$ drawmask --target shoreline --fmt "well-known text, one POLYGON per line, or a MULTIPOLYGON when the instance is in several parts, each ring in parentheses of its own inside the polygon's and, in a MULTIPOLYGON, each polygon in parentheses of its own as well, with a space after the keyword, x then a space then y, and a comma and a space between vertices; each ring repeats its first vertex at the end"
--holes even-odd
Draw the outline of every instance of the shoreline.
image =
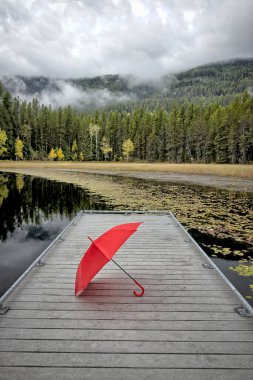
POLYGON ((240 178, 224 176, 213 175, 195 174, 171 173, 161 172, 151 172, 147 171, 143 172, 123 171, 95 170, 67 169, 54 169, 57 170, 61 170, 73 172, 78 172, 90 174, 94 174, 114 176, 135 178, 139 179, 156 181, 161 182, 168 182, 173 183, 195 185, 211 187, 227 190, 239 191, 246 192, 253 192, 253 180, 249 180, 240 178))
POLYGON ((45 163, 44 165, 41 163, 37 164, 25 165, 21 162, 16 165, 10 165, 10 163, 3 165, 0 162, 0 172, 13 172, 33 175, 38 176, 45 175, 45 172, 55 173, 70 173, 97 174, 107 176, 126 177, 168 183, 175 183, 189 185, 196 185, 226 190, 245 192, 253 193, 253 180, 239 177, 217 175, 213 174, 205 174, 187 173, 147 170, 145 167, 143 171, 137 170, 126 170, 128 166, 123 167, 123 170, 119 170, 117 165, 111 169, 104 168, 88 169, 79 166, 72 168, 68 165, 55 165, 45 163))
MULTIPOLYGON (((222 191, 219 180, 219 187, 213 187, 205 185, 192 188, 185 183, 185 176, 182 183, 172 183, 166 180, 162 182, 151 180, 148 182, 142 181, 137 178, 131 178, 128 173, 124 174, 113 172, 113 176, 104 171, 102 174, 98 171, 90 173, 84 170, 68 169, 43 169, 5 168, 4 171, 40 177, 51 180, 73 184, 82 188, 104 200, 109 208, 116 210, 141 210, 143 211, 154 210, 160 211, 169 210, 173 212, 181 223, 189 230, 193 229, 209 240, 214 238, 220 241, 228 242, 233 240, 237 244, 247 246, 253 244, 251 222, 253 214, 251 206, 252 202, 252 191, 237 192, 234 188, 232 191, 222 191)), ((134 176, 138 176, 138 173, 130 173, 134 176)), ((144 173, 146 179, 148 173, 144 173)))

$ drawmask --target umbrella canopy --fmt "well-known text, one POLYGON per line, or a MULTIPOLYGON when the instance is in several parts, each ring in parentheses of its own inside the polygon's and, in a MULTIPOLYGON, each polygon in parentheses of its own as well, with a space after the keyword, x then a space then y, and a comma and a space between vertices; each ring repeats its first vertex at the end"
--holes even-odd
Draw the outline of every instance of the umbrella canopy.
MULTIPOLYGON (((76 275, 75 288, 75 296, 81 295, 89 283, 96 274, 107 262, 111 260, 113 256, 124 243, 137 229, 142 222, 132 223, 122 224, 114 227, 107 231, 102 235, 95 240, 93 240, 89 237, 92 243, 84 255, 78 267, 76 275)), ((133 279, 136 284, 142 288, 142 295, 144 292, 144 290, 139 283, 124 271, 129 277, 133 279)), ((135 291, 134 294, 139 296, 135 291)))

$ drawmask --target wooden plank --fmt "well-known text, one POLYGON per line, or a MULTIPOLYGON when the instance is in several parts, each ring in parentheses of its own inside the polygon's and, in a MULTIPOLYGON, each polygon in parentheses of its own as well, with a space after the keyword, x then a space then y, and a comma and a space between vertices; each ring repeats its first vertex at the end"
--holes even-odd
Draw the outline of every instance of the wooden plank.
MULTIPOLYGON (((117 303, 130 303, 134 304, 139 303, 149 304, 147 303, 158 304, 185 303, 220 304, 237 305, 237 300, 233 297, 220 297, 212 296, 208 297, 208 293, 204 296, 200 297, 200 296, 191 297, 183 296, 179 297, 175 296, 165 297, 159 296, 161 297, 151 297, 146 295, 145 297, 139 299, 133 298, 133 295, 118 297, 120 296, 105 296, 101 295, 91 296, 89 295, 80 297, 74 301, 73 296, 55 295, 46 295, 40 294, 40 301, 51 302, 55 303, 60 302, 69 302, 73 303, 78 302, 80 303, 91 302, 117 303)), ((19 302, 38 302, 38 295, 20 295, 16 301, 19 302)))
MULTIPOLYGON (((207 297, 205 298, 212 297, 223 298, 232 292, 228 288, 224 290, 187 290, 152 290, 145 288, 145 293, 147 297, 160 297, 158 296, 167 297, 207 297)), ((124 297, 133 296, 132 292, 136 287, 134 283, 126 289, 118 288, 116 285, 115 288, 109 289, 94 288, 90 289, 88 287, 84 293, 84 297, 89 296, 107 296, 124 297)), ((28 296, 32 295, 45 296, 45 295, 52 296, 69 296, 73 297, 74 292, 73 288, 69 289, 49 288, 43 289, 45 288, 37 289, 31 288, 29 289, 24 289, 20 290, 17 294, 21 296, 28 296)))
MULTIPOLYGON (((143 284, 152 288, 156 288, 159 286, 163 287, 168 286, 168 287, 172 286, 177 288, 179 286, 189 287, 194 286, 199 286, 203 289, 205 287, 212 289, 213 287, 228 289, 227 285, 222 280, 218 280, 214 282, 214 279, 184 279, 164 279, 164 280, 152 278, 142 278, 142 282, 143 284)), ((36 283, 35 280, 33 286, 36 290, 36 288, 48 287, 52 288, 65 287, 69 287, 73 288, 73 279, 63 278, 59 282, 59 279, 53 277, 45 279, 36 277, 36 283)), ((118 286, 124 286, 129 287, 132 282, 130 281, 126 281, 126 277, 111 278, 105 277, 104 278, 96 276, 91 282, 88 286, 90 288, 100 286, 116 286, 113 284, 118 284, 118 286)), ((28 288, 32 287, 30 281, 24 280, 24 285, 23 283, 22 289, 28 288)))
MULTIPOLYGON (((222 290, 230 291, 227 286, 223 283, 219 284, 215 283, 206 284, 205 282, 198 284, 194 283, 192 284, 187 281, 186 284, 165 284, 161 283, 155 284, 145 284, 145 291, 152 290, 161 291, 159 292, 168 291, 185 291, 185 292, 194 290, 199 291, 203 291, 207 292, 217 290, 217 291, 222 290)), ((36 294, 39 290, 46 289, 52 291, 58 289, 62 289, 62 293, 65 294, 65 289, 69 290, 73 293, 73 282, 62 284, 58 283, 58 281, 52 282, 47 281, 38 283, 31 288, 30 286, 26 286, 22 287, 22 293, 24 294, 31 293, 36 294)), ((130 281, 124 281, 118 282, 93 282, 89 284, 87 289, 92 290, 102 290, 125 289, 132 290, 134 284, 130 281)))
POLYGON ((1 369, 0 380, 13 379, 17 378, 18 373, 18 380, 25 380, 29 379, 38 380, 44 379, 67 380, 93 379, 114 380, 130 380, 134 379, 143 380, 166 380, 170 379, 183 380, 187 379, 188 380, 211 380, 215 379, 226 380, 236 380, 240 379, 247 380, 252 380, 252 369, 212 369, 208 368, 204 369, 164 369, 132 368, 78 368, 28 367, 4 367, 1 369))
MULTIPOLYGON (((235 306, 240 306, 240 304, 238 303, 234 305, 214 304, 178 304, 127 304, 129 303, 121 304, 97 303, 65 303, 57 302, 59 303, 43 302, 38 301, 36 302, 20 302, 12 301, 7 303, 11 306, 10 312, 13 310, 44 310, 48 311, 53 310, 61 310, 66 311, 67 316, 69 310, 74 311, 86 310, 109 311, 138 312, 158 311, 171 313, 178 312, 182 315, 188 312, 201 312, 208 313, 212 312, 223 313, 227 312, 235 314, 234 309, 235 306)), ((76 312, 75 315, 79 315, 76 312)))
POLYGON ((42 352, 60 352, 103 353, 109 352, 114 353, 164 353, 197 354, 226 354, 239 355, 252 354, 253 350, 253 342, 233 342, 232 347, 231 346, 231 342, 219 342, 218 346, 216 342, 168 342, 164 341, 156 342, 152 342, 152 346, 149 342, 139 341, 106 341, 96 340, 98 341, 62 340, 55 341, 51 340, 5 340, 0 349, 2 352, 11 352, 14 345, 16 352, 33 352, 37 351, 42 352))
MULTIPOLYGON (((181 320, 177 321, 173 320, 135 320, 127 319, 129 320, 99 319, 80 319, 76 320, 70 319, 65 319, 57 320, 56 315, 52 321, 48 316, 46 321, 41 321, 40 326, 38 323, 38 319, 27 319, 24 322, 22 327, 19 323, 17 327, 12 327, 22 329, 35 327, 36 328, 42 327, 53 329, 66 329, 70 328, 74 329, 113 330, 143 330, 166 331, 232 331, 230 330, 239 331, 251 331, 252 325, 250 321, 244 320, 213 320, 215 321, 205 320, 181 320)), ((39 317, 39 312, 37 312, 37 318, 39 317)))
POLYGON ((48 339, 57 340, 109 340, 114 340, 123 341, 128 340, 153 342, 154 341, 182 341, 186 342, 191 341, 197 342, 199 341, 220 342, 225 341, 229 342, 240 341, 253 342, 253 335, 250 330, 246 331, 241 330, 239 331, 213 331, 197 331, 199 330, 191 331, 188 330, 184 331, 177 331, 135 330, 120 330, 76 329, 42 329, 44 328, 35 329, 3 328, 1 332, 1 339, 25 339, 50 340, 48 339))
POLYGON ((140 354, 139 353, 131 354, 96 353, 28 353, 16 352, 14 356, 11 352, 2 352, 0 359, 0 366, 30 366, 63 367, 67 368, 80 367, 87 368, 91 367, 102 368, 164 368, 223 368, 253 369, 252 355, 238 355, 192 354, 140 354))
MULTIPOLYGON (((212 270, 204 270, 206 271, 199 274, 190 274, 186 273, 176 274, 172 273, 168 274, 148 274, 144 272, 137 277, 141 280, 148 279, 151 284, 153 281, 172 280, 213 280, 213 282, 216 282, 217 276, 212 270)), ((126 280, 126 276, 121 273, 115 271, 115 273, 107 273, 104 271, 97 274, 95 279, 108 279, 109 281, 113 279, 121 279, 126 280)), ((51 272, 51 275, 45 273, 42 271, 39 273, 34 273, 34 280, 39 279, 52 279, 56 277, 51 272)), ((57 276, 58 282, 66 281, 66 275, 58 272, 57 276)), ((75 275, 68 276, 68 281, 74 283, 75 279, 75 275)))
POLYGON ((30 322, 32 327, 44 326, 50 327, 53 319, 57 319, 59 328, 61 325, 61 320, 67 320, 69 319, 78 321, 79 320, 87 320, 91 319, 102 320, 118 320, 125 321, 129 320, 142 321, 192 321, 238 321, 240 322, 245 321, 238 313, 232 312, 195 312, 176 312, 156 311, 138 311, 134 310, 126 312, 124 311, 114 311, 108 310, 105 314, 105 310, 83 310, 79 311, 70 309, 66 310, 62 305, 62 310, 58 310, 53 307, 51 309, 44 304, 42 309, 33 309, 29 308, 20 310, 11 308, 6 318, 2 322, 0 327, 12 326, 16 326, 28 328, 30 322), (46 321, 48 318, 50 321, 46 321))

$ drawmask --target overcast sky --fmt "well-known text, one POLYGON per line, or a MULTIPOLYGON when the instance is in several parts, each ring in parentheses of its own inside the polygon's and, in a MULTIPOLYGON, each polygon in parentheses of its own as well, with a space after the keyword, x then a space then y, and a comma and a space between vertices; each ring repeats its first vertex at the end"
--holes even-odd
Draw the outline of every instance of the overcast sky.
POLYGON ((149 79, 155 78, 167 73, 176 72, 206 63, 241 57, 253 57, 253 0, 0 0, 0 76, 7 74, 38 75, 62 78, 87 77, 106 74, 132 74, 149 79))

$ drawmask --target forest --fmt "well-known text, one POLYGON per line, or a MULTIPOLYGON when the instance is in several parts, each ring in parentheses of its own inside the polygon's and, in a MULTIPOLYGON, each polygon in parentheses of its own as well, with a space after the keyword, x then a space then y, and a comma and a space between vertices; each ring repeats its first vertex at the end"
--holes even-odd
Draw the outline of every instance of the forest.
POLYGON ((26 102, 12 96, 1 87, 0 92, 1 99, 0 106, 0 159, 48 160, 111 160, 116 161, 132 159, 133 160, 164 161, 181 163, 185 162, 208 163, 251 163, 253 159, 253 99, 247 91, 237 96, 228 105, 224 106, 216 102, 205 105, 200 103, 182 102, 175 101, 170 111, 160 106, 151 111, 143 107, 137 107, 129 112, 114 110, 97 110, 93 112, 82 112, 69 106, 64 108, 53 109, 49 106, 42 105, 35 99, 31 102, 26 102))
POLYGON ((93 108, 89 109, 72 106, 54 108, 50 105, 40 104, 36 97, 38 89, 50 88, 50 79, 39 77, 23 78, 27 94, 31 93, 33 101, 26 101, 11 94, 5 81, 4 87, 0 84, 0 159, 15 160, 86 160, 109 161, 134 160, 163 161, 181 163, 187 162, 198 163, 253 163, 253 101, 251 91, 253 80, 253 59, 245 59, 201 66, 178 74, 173 77, 164 77, 162 84, 132 84, 125 78, 116 75, 72 80, 72 84, 78 86, 83 90, 96 89, 104 89, 116 94, 125 93, 134 93, 135 100, 119 103, 114 103, 103 108, 93 108))

